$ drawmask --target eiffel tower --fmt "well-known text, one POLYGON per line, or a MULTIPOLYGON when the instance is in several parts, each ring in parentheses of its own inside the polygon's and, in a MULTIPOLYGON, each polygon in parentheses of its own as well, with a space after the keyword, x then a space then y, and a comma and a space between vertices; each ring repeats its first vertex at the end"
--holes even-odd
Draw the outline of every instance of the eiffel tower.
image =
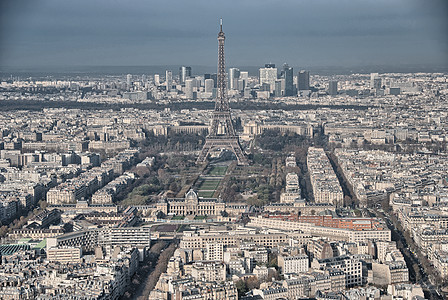
POLYGON ((203 163, 207 161, 207 158, 210 152, 215 149, 225 149, 234 153, 237 159, 239 165, 248 165, 247 159, 244 155, 233 126, 230 111, 230 107, 228 99, 226 95, 226 82, 225 63, 224 46, 225 36, 222 30, 222 18, 220 21, 220 31, 218 34, 218 59, 217 82, 217 96, 210 131, 203 148, 197 160, 197 163, 203 163))

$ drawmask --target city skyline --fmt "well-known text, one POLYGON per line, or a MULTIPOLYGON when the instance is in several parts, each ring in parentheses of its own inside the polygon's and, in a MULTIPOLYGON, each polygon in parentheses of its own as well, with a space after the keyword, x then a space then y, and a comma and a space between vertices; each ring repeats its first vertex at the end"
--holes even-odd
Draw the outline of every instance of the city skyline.
POLYGON ((247 300, 304 299, 327 300, 448 300, 448 81, 446 0, 362 0, 318 0, 142 1, 94 1, 20 0, 0 3, 0 299, 50 299, 247 300))
POLYGON ((367 1, 362 3, 325 1, 282 2, 264 1, 260 2, 246 1, 242 3, 228 2, 221 4, 200 1, 184 3, 177 1, 162 6, 156 3, 136 1, 129 5, 119 1, 110 6, 101 1, 69 3, 59 3, 49 0, 34 4, 28 1, 2 5, 0 64, 1 68, 52 68, 91 66, 138 66, 185 65, 216 66, 215 47, 212 42, 220 16, 224 19, 227 30, 232 38, 228 40, 228 66, 260 66, 267 62, 287 63, 293 67, 308 66, 429 65, 447 66, 447 22, 443 15, 447 4, 442 1, 432 1, 430 5, 424 1, 367 1))

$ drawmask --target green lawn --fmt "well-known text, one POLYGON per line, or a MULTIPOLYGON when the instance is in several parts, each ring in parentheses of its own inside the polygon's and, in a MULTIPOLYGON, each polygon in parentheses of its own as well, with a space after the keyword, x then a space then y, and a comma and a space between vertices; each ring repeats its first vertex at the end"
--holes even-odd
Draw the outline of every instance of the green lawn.
POLYGON ((208 198, 212 198, 214 194, 214 191, 199 191, 198 194, 199 197, 208 198))
POLYGON ((172 220, 184 220, 185 217, 181 215, 177 215, 173 217, 172 220))
POLYGON ((194 220, 195 219, 196 220, 200 220, 207 219, 207 216, 195 216, 194 220))
POLYGON ((214 167, 210 170, 209 175, 221 176, 225 174, 227 170, 227 166, 212 166, 214 167))
POLYGON ((220 180, 204 180, 199 187, 199 191, 204 190, 216 190, 220 182, 220 180))

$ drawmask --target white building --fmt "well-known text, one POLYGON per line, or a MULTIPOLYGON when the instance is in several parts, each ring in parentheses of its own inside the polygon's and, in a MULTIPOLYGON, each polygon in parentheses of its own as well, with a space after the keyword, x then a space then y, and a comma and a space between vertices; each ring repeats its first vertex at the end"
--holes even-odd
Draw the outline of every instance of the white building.
POLYGON ((214 281, 221 282, 226 280, 226 268, 225 264, 221 262, 211 261, 198 261, 193 264, 191 271, 191 276, 197 280, 206 281, 214 281))
POLYGON ((213 92, 214 84, 214 80, 212 79, 206 79, 205 82, 205 93, 211 93, 213 92))
POLYGON ((275 83, 277 80, 277 68, 260 68, 259 71, 259 81, 260 85, 267 84, 271 85, 270 86, 270 90, 271 92, 273 91, 275 87, 275 83))
POLYGON ((358 286, 362 285, 363 281, 362 274, 362 262, 358 258, 351 256, 345 255, 341 256, 313 261, 312 266, 314 268, 319 268, 322 270, 333 268, 338 269, 344 272, 345 276, 345 281, 346 287, 351 287, 358 286))
POLYGON ((224 259, 224 257, 223 244, 217 243, 208 243, 206 246, 205 260, 214 261, 223 261, 224 259))
POLYGON ((170 70, 166 70, 166 74, 165 79, 166 89, 169 93, 171 91, 172 85, 172 71, 170 70))
POLYGON ((283 256, 279 255, 278 258, 278 264, 283 274, 294 273, 298 273, 307 272, 309 268, 309 260, 308 256, 304 255, 290 256, 283 256))

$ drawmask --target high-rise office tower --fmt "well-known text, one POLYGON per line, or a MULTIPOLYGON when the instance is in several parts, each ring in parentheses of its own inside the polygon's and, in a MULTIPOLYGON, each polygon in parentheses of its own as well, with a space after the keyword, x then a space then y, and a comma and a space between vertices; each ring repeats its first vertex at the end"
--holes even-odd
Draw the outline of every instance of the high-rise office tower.
POLYGON ((166 89, 168 92, 171 91, 172 87, 172 71, 170 70, 166 70, 166 74, 165 78, 166 82, 166 89))
POLYGON ((281 80, 277 80, 275 83, 274 96, 277 97, 281 97, 282 95, 282 90, 281 85, 282 87, 282 82, 281 80))
POLYGON ((374 88, 374 80, 377 78, 379 78, 379 73, 371 73, 370 76, 370 87, 373 88, 374 88))
POLYGON ((217 79, 218 77, 216 73, 213 74, 212 73, 210 78, 214 80, 214 88, 217 88, 217 79))
POLYGON ((309 71, 303 70, 301 70, 298 74, 298 90, 309 90, 310 88, 310 78, 309 71))
POLYGON ((338 81, 333 80, 329 82, 328 94, 332 96, 334 96, 338 94, 338 81))
POLYGON ((126 83, 128 88, 130 88, 132 83, 132 76, 131 74, 127 74, 126 79, 126 83))
POLYGON ((381 89, 382 85, 382 81, 378 73, 371 73, 370 83, 370 87, 377 90, 381 89))
POLYGON ((214 82, 213 79, 205 79, 205 92, 208 93, 212 93, 213 91, 214 86, 214 82))
POLYGON ((374 81, 374 88, 378 90, 382 88, 382 79, 378 77, 379 78, 375 78, 374 81))
POLYGON ((157 86, 161 85, 160 84, 160 76, 159 74, 155 74, 154 77, 154 84, 157 86))
POLYGON ((284 64, 283 67, 283 77, 285 81, 284 97, 285 96, 293 96, 294 92, 293 77, 293 68, 288 66, 288 64, 284 64))
POLYGON ((275 64, 267 64, 266 63, 265 68, 260 68, 259 71, 259 81, 260 85, 269 84, 271 93, 275 88, 275 83, 277 79, 277 68, 275 68, 275 64))
POLYGON ((238 83, 237 88, 239 91, 244 91, 245 86, 246 82, 246 80, 242 79, 238 79, 238 83))
POLYGON ((240 76, 240 70, 237 68, 230 68, 229 71, 229 89, 232 90, 237 89, 237 86, 238 80, 240 76))
POLYGON ((187 99, 191 99, 190 100, 194 98, 194 90, 195 80, 193 79, 186 79, 185 82, 185 92, 187 99))
POLYGON ((240 71, 240 78, 238 82, 238 90, 243 91, 244 91, 247 85, 248 79, 249 79, 249 75, 247 71, 240 71))
POLYGON ((179 79, 181 84, 184 84, 187 78, 191 77, 191 67, 187 66, 181 66, 179 69, 179 79))
POLYGON ((247 81, 249 77, 248 72, 246 71, 240 71, 240 79, 246 80, 247 81))
POLYGON ((198 90, 201 86, 205 86, 205 80, 203 76, 198 76, 194 77, 195 81, 194 79, 195 86, 198 90))

